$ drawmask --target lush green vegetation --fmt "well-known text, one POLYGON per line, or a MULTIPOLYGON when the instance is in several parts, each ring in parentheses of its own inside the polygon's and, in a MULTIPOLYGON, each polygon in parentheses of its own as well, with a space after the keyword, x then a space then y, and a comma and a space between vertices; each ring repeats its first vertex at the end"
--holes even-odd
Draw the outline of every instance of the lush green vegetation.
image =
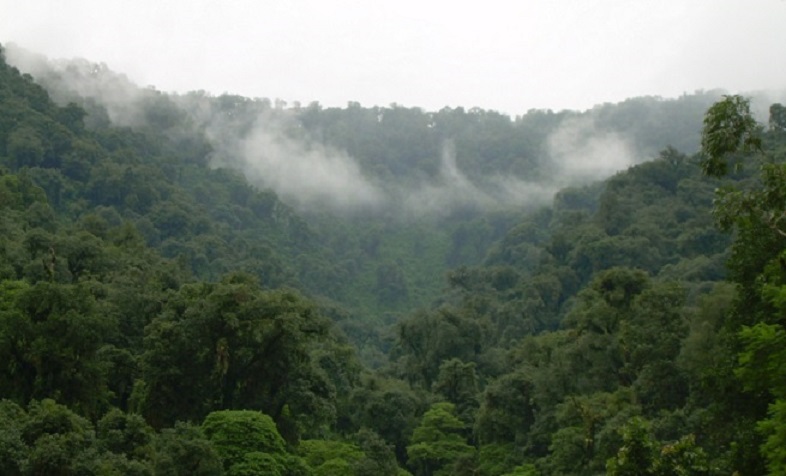
POLYGON ((772 105, 769 124, 757 125, 744 97, 699 93, 674 100, 639 98, 582 112, 531 111, 515 119, 486 110, 445 109, 434 113, 400 106, 327 108, 197 93, 179 96, 135 88, 107 69, 78 62, 63 70, 43 69, 34 78, 0 60, 0 471, 10 475, 134 474, 277 475, 741 475, 782 474, 786 468, 785 306, 786 300, 786 116, 782 105, 772 105), (603 182, 577 160, 617 159, 621 151, 639 158, 603 182), (336 181, 283 174, 288 162, 258 164, 259 156, 309 160, 315 176, 339 169, 336 181), (106 94, 108 85, 133 93, 122 103, 106 94), (364 194, 332 198, 351 189, 364 194))

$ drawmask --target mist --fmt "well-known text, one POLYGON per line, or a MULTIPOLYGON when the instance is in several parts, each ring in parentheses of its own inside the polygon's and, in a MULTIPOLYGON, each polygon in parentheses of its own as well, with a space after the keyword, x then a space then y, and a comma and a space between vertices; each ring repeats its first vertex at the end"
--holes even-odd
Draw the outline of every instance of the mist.
MULTIPOLYGON (((34 77, 38 83, 45 87, 54 101, 62 105, 72 102, 82 103, 88 110, 90 105, 85 103, 85 99, 103 107, 109 120, 115 125, 123 127, 136 127, 145 123, 142 108, 143 99, 153 91, 143 89, 129 80, 125 75, 116 73, 108 68, 106 64, 93 62, 80 58, 64 60, 53 60, 39 54, 32 52, 12 43, 4 46, 6 61, 21 71, 34 77)), ((88 121, 98 119, 93 116, 88 121)))
MULTIPOLYGON (((380 207, 385 200, 380 188, 362 173, 359 164, 346 153, 321 144, 298 142, 280 131, 268 121, 260 120, 248 137, 242 139, 233 155, 241 164, 227 164, 241 167, 250 181, 273 190, 285 201, 299 209, 321 208, 326 206, 334 210, 351 212, 380 207)), ((220 160, 214 160, 213 165, 222 165, 220 160)))
POLYGON ((511 176, 496 175, 476 178, 475 183, 457 166, 455 145, 450 141, 446 141, 442 146, 440 168, 436 179, 422 181, 415 186, 398 191, 403 196, 402 205, 409 216, 446 216, 457 210, 493 211, 520 208, 536 207, 550 203, 558 188, 552 184, 531 182, 511 176))
POLYGON ((536 207, 549 204, 559 189, 601 180, 642 160, 628 141, 618 133, 599 131, 591 114, 566 115, 546 139, 545 156, 538 159, 549 171, 547 178, 534 181, 508 174, 469 177, 457 164, 455 144, 448 139, 442 144, 437 175, 415 179, 383 180, 365 173, 357 160, 345 151, 330 146, 317 139, 299 134, 295 112, 274 106, 269 101, 231 96, 214 97, 202 92, 166 95, 151 88, 140 88, 125 77, 110 70, 105 65, 84 60, 52 61, 14 46, 6 48, 7 61, 22 71, 31 74, 49 90, 54 100, 62 104, 77 99, 92 101, 104 109, 109 120, 115 125, 133 127, 146 124, 145 108, 156 102, 168 102, 167 106, 188 117, 192 133, 203 132, 214 151, 209 158, 211 167, 228 167, 241 170, 250 182, 260 188, 272 190, 285 202, 302 212, 329 212, 338 214, 375 213, 408 217, 446 216, 458 210, 487 211, 536 207))
POLYGON ((638 153, 629 140, 615 132, 601 131, 596 128, 594 116, 589 115, 564 118, 558 128, 550 134, 547 140, 547 151, 555 173, 554 185, 570 186, 604 179, 641 161, 638 153))
POLYGON ((456 159, 457 151, 453 141, 447 140, 442 144, 437 175, 413 180, 382 180, 364 173, 358 161, 347 152, 304 137, 293 138, 286 114, 263 112, 256 119, 249 132, 244 135, 235 135, 237 130, 224 124, 221 115, 212 112, 202 117, 215 150, 211 165, 241 168, 251 182, 260 187, 272 189, 286 202, 302 212, 328 212, 340 214, 363 212, 414 218, 447 216, 457 211, 471 210, 481 212, 533 208, 550 204, 555 194, 564 187, 582 185, 602 180, 643 160, 630 142, 617 133, 599 131, 592 116, 567 116, 546 139, 546 156, 541 158, 550 171, 548 178, 535 181, 512 175, 497 174, 471 177, 460 168, 456 159))
POLYGON ((289 125, 269 114, 261 114, 248 134, 233 137, 219 116, 213 116, 206 129, 216 151, 211 158, 212 166, 240 168, 251 182, 260 187, 272 189, 288 204, 305 213, 326 211, 337 214, 371 213, 404 218, 444 217, 461 210, 487 211, 539 206, 549 203, 562 184, 575 183, 575 179, 557 181, 553 184, 535 183, 509 176, 496 175, 472 180, 460 169, 456 161, 456 150, 452 141, 445 141, 441 149, 439 172, 433 177, 422 177, 415 181, 395 180, 384 181, 363 173, 358 161, 346 152, 318 142, 293 138, 288 133, 289 125))

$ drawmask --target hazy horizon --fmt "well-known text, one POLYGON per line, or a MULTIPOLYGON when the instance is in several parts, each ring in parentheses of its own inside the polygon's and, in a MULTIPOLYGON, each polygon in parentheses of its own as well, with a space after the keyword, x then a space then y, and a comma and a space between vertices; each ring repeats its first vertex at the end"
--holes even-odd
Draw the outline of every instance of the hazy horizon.
POLYGON ((517 116, 531 109, 585 110, 599 104, 640 96, 677 97, 700 90, 722 89, 732 93, 782 89, 786 81, 786 64, 781 59, 778 45, 786 44, 786 32, 780 19, 786 18, 786 2, 780 0, 667 2, 652 3, 605 0, 590 3, 568 0, 534 4, 493 1, 480 7, 437 1, 424 4, 408 1, 379 5, 346 0, 275 2, 218 2, 211 0, 156 2, 141 0, 133 3, 81 0, 70 2, 0 0, 0 44, 12 43, 54 59, 85 58, 126 74, 132 82, 170 93, 203 90, 215 95, 226 93, 344 107, 351 100, 366 106, 397 104, 431 110, 447 107, 478 107, 517 116))

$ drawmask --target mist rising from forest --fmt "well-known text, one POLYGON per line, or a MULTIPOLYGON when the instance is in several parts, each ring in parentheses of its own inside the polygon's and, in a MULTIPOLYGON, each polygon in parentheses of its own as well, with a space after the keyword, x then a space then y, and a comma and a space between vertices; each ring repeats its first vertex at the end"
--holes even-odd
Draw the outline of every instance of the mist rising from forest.
POLYGON ((470 177, 457 165, 455 145, 451 140, 442 144, 438 172, 433 176, 407 181, 402 179, 385 181, 365 174, 357 160, 345 152, 322 144, 290 138, 275 121, 261 120, 247 136, 223 142, 223 146, 214 156, 213 165, 240 166, 252 183, 274 190, 284 201, 304 212, 329 209, 333 213, 374 212, 404 217, 448 216, 458 210, 486 211, 536 207, 549 204, 558 190, 567 186, 586 184, 609 176, 635 163, 633 151, 621 138, 611 135, 592 136, 587 121, 570 121, 549 136, 549 162, 553 164, 553 172, 548 180, 536 182, 509 175, 496 174, 484 177, 470 177))
MULTIPOLYGON (((123 127, 133 127, 141 125, 144 120, 141 107, 145 94, 151 92, 136 85, 124 75, 112 71, 105 64, 91 62, 85 59, 77 58, 66 60, 53 60, 39 54, 29 51, 14 44, 3 45, 6 61, 24 73, 29 74, 45 87, 54 101, 61 105, 70 102, 77 102, 80 98, 94 101, 104 107, 109 120, 115 125, 123 127)), ((86 121, 89 125, 91 117, 86 121)))
POLYGON ((213 156, 213 166, 240 166, 251 182, 274 191, 286 202, 304 212, 327 209, 335 213, 371 212, 405 217, 446 216, 459 209, 490 210, 527 206, 538 206, 550 201, 557 189, 553 186, 528 182, 512 177, 499 175, 486 177, 483 184, 474 183, 457 165, 455 145, 447 140, 442 147, 438 173, 432 177, 423 176, 413 181, 395 180, 384 181, 366 174, 356 159, 345 152, 318 142, 294 139, 287 134, 285 127, 270 116, 260 117, 250 132, 241 137, 227 138, 227 126, 215 120, 215 116, 207 130, 216 151, 213 156))
MULTIPOLYGON (((443 143, 438 173, 407 180, 369 175, 355 157, 313 138, 292 134, 297 128, 292 112, 284 109, 255 110, 259 104, 253 100, 222 110, 216 97, 192 95, 167 95, 150 88, 141 88, 103 65, 82 60, 52 61, 9 44, 6 50, 7 60, 21 70, 32 75, 45 86, 56 101, 63 103, 79 98, 102 105, 109 121, 116 125, 132 127, 144 125, 151 102, 169 102, 168 107, 188 117, 192 132, 203 132, 213 148, 210 165, 217 167, 225 166, 241 169, 251 183, 274 191, 286 202, 302 211, 327 210, 340 213, 369 212, 397 213, 406 216, 448 215, 457 209, 493 210, 541 206, 549 203, 560 188, 584 184, 603 179, 644 159, 624 136, 597 129, 592 115, 566 115, 545 140, 544 157, 539 158, 549 172, 546 179, 528 179, 499 171, 487 176, 469 176, 457 163, 455 146, 450 140, 443 143)), ((167 131, 172 134, 184 131, 167 131)))
POLYGON ((344 152, 319 143, 309 143, 288 137, 273 121, 264 121, 261 117, 249 135, 242 138, 238 137, 228 143, 231 151, 221 150, 213 157, 223 157, 223 160, 214 158, 213 165, 225 165, 221 162, 227 159, 226 165, 235 167, 239 165, 251 182, 273 190, 285 201, 301 209, 310 209, 324 205, 339 211, 352 211, 380 207, 384 201, 384 194, 374 182, 363 174, 357 161, 344 152))
POLYGON ((257 119, 249 132, 241 135, 223 122, 220 115, 208 114, 203 120, 214 148, 213 165, 240 167, 252 183, 274 190, 284 201, 303 211, 328 209, 335 213, 378 212, 408 217, 445 216, 459 210, 485 211, 535 207, 549 204, 558 190, 567 186, 583 185, 603 179, 640 161, 633 147, 619 135, 599 132, 594 128, 594 120, 588 117, 568 118, 548 136, 546 142, 550 174, 547 180, 533 181, 500 172, 489 176, 471 177, 459 167, 456 158, 457 152, 452 141, 442 143, 438 172, 434 175, 413 180, 382 180, 364 173, 358 161, 346 152, 315 141, 293 138, 287 132, 288 125, 271 115, 264 114, 257 119))
POLYGON ((573 185, 604 179, 639 162, 641 158, 631 143, 618 133, 600 131, 595 126, 594 116, 583 115, 574 117, 570 116, 563 119, 558 128, 550 134, 547 140, 549 157, 555 168, 554 184, 573 185))
POLYGON ((412 215, 431 215, 448 214, 457 208, 464 209, 494 210, 538 206, 550 202, 557 189, 550 185, 526 181, 516 177, 497 174, 487 177, 480 177, 473 181, 457 165, 455 144, 447 140, 442 147, 439 173, 435 179, 421 181, 415 187, 401 189, 403 207, 412 215))
POLYGON ((548 180, 535 181, 500 172, 482 177, 468 175, 457 163, 455 144, 449 140, 442 144, 437 174, 406 180, 383 180, 365 173, 358 160, 346 152, 305 137, 294 138, 286 114, 261 113, 247 130, 232 125, 234 119, 213 109, 206 101, 195 119, 205 130, 215 150, 211 161, 214 166, 240 167, 251 182, 261 187, 273 189, 284 201, 303 212, 328 210, 335 213, 373 212, 402 217, 423 217, 446 216, 458 210, 486 211, 540 207, 551 203, 555 193, 564 187, 587 184, 602 179, 641 161, 643 157, 621 135, 599 131, 591 117, 583 116, 566 118, 547 138, 544 162, 550 164, 548 180))

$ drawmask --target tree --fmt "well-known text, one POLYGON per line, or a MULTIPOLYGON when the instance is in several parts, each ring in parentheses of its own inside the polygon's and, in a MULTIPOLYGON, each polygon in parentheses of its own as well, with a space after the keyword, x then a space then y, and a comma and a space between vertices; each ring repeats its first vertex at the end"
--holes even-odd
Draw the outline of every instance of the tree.
POLYGON ((629 317, 623 321, 620 333, 622 345, 626 356, 626 372, 635 380, 633 385, 640 403, 645 410, 653 413, 666 409, 674 409, 682 406, 688 393, 688 382, 679 370, 675 362, 688 331, 686 317, 684 313, 685 290, 677 283, 659 282, 642 292, 635 300, 629 317))
POLYGON ((22 439, 28 447, 26 452, 25 471, 30 474, 43 474, 55 476, 68 476, 75 473, 80 461, 93 444, 93 427, 88 420, 75 414, 65 406, 61 405, 50 399, 39 401, 32 401, 28 407, 28 417, 22 429, 22 439))
MULTIPOLYGON (((758 126, 750 110, 749 100, 738 95, 726 95, 724 99, 713 104, 705 113, 701 144, 704 155, 702 166, 705 174, 715 177, 720 177, 726 175, 728 168, 728 156, 740 152, 751 152, 761 149, 761 139, 758 133, 758 126)), ((740 165, 736 163, 735 170, 740 165)))
POLYGON ((372 431, 367 429, 361 429, 356 435, 356 439, 363 454, 362 458, 354 463, 353 468, 356 476, 395 476, 400 474, 400 469, 396 461, 396 456, 393 447, 387 443, 378 435, 372 431))
POLYGON ((180 419, 199 420, 211 411, 221 409, 258 409, 273 417, 286 439, 294 443, 303 432, 313 431, 333 421, 335 409, 333 405, 335 387, 313 359, 309 349, 317 342, 330 342, 326 322, 311 304, 291 291, 262 291, 252 276, 236 273, 227 277, 219 284, 198 284, 184 286, 170 298, 162 313, 147 328, 144 353, 142 360, 145 384, 142 411, 154 427, 162 427, 180 419))
POLYGON ((786 130, 786 107, 779 103, 770 105, 770 118, 769 123, 771 130, 782 131, 786 130))
POLYGON ((717 473, 715 469, 710 466, 709 459, 703 449, 696 444, 696 438, 692 433, 681 438, 679 441, 669 444, 662 445, 657 458, 653 466, 654 473, 658 476, 669 476, 673 475, 688 476, 706 476, 717 473))
POLYGON ((407 448, 410 465, 416 468, 416 475, 421 476, 456 474, 450 465, 473 455, 475 449, 467 444, 462 434, 464 424, 454 415, 455 407, 452 403, 442 402, 433 405, 424 415, 419 425, 414 431, 411 439, 411 443, 407 448))
POLYGON ((696 445, 694 435, 690 434, 673 443, 664 444, 654 439, 651 434, 651 423, 639 417, 635 417, 627 423, 622 432, 624 444, 619 450, 616 456, 609 459, 606 466, 608 476, 650 476, 706 476, 716 473, 710 466, 707 456, 702 448, 696 445))
MULTIPOLYGON (((783 395, 780 384, 770 385, 786 363, 786 354, 780 350, 777 343, 783 334, 781 289, 784 285, 783 252, 786 247, 786 165, 771 160, 762 165, 758 184, 747 189, 724 188, 720 190, 716 203, 715 212, 721 226, 736 231, 736 238, 732 246, 732 256, 729 262, 730 277, 739 287, 739 294, 732 313, 726 321, 726 329, 738 337, 731 343, 732 351, 738 353, 739 366, 737 374, 745 385, 745 390, 736 401, 731 414, 738 423, 735 446, 740 449, 732 457, 732 466, 749 474, 763 473, 762 462, 752 447, 758 446, 773 474, 781 473, 784 466, 781 452, 783 428, 779 400, 783 395), (759 435, 751 432, 750 420, 758 420, 759 435), (746 405, 738 404, 744 397, 746 405)), ((705 116, 702 146, 705 155, 704 170, 708 176, 725 176, 727 156, 742 153, 763 152, 760 130, 750 113, 748 100, 732 95, 713 105, 705 116)))
POLYGON ((45 152, 45 148, 41 139, 37 131, 29 126, 24 126, 15 130, 9 135, 7 148, 9 157, 14 160, 15 168, 39 166, 43 159, 45 152))
POLYGON ((0 355, 3 363, 0 367, 0 379, 3 396, 25 404, 31 399, 54 398, 86 415, 98 415, 108 396, 104 376, 104 364, 99 351, 113 331, 114 321, 99 314, 95 300, 86 282, 74 285, 39 282, 33 285, 15 281, 0 282, 3 298, 0 302, 0 355))
POLYGON ((312 470, 315 476, 327 476, 353 473, 352 468, 356 466, 360 460, 364 458, 363 452, 354 444, 340 441, 320 440, 304 440, 299 443, 298 452, 312 470))
POLYGON ((433 391, 455 405, 458 417, 470 427, 473 422, 475 413, 478 407, 478 380, 474 363, 466 363, 454 358, 443 362, 440 366, 439 373, 433 387, 433 391))
POLYGON ((420 311, 410 317, 401 321, 398 325, 397 347, 393 355, 398 357, 403 367, 404 377, 412 383, 421 385, 425 388, 430 388, 437 378, 442 364, 445 360, 455 358, 465 362, 474 362, 480 353, 485 329, 471 311, 467 312, 463 309, 453 309, 445 307, 430 312, 420 311))
POLYGON ((258 411, 236 410, 225 410, 210 413, 205 419, 201 427, 205 435, 211 442, 216 451, 223 461, 226 470, 235 464, 242 462, 247 453, 265 453, 273 456, 284 454, 286 450, 284 441, 271 417, 258 411))
POLYGON ((535 385, 532 377, 526 369, 520 369, 502 376, 487 386, 481 398, 481 405, 476 415, 475 430, 478 441, 484 444, 496 442, 513 442, 519 445, 525 445, 530 430, 535 421, 535 416, 538 410, 534 397, 535 385))
POLYGON ((124 456, 131 460, 152 460, 154 432, 139 414, 128 414, 114 408, 101 418, 96 425, 96 433, 98 446, 103 450, 124 456))
POLYGON ((640 412, 638 407, 631 403, 632 393, 629 388, 619 387, 615 393, 600 392, 589 395, 569 395, 564 402, 557 405, 555 414, 557 430, 553 433, 550 447, 551 453, 548 457, 549 467, 566 474, 591 474, 602 469, 606 459, 613 455, 621 444, 618 433, 621 422, 640 412))
POLYGON ((422 414, 427 408, 424 394, 414 392, 403 380, 387 379, 380 376, 369 376, 362 384, 353 390, 349 403, 356 416, 354 428, 364 428, 372 431, 385 441, 393 445, 396 457, 400 464, 404 464, 406 460, 406 447, 413 430, 417 425, 422 414))
POLYGON ((639 418, 633 418, 623 430, 623 445, 616 456, 607 461, 607 475, 612 476, 642 476, 655 475, 652 468, 655 457, 655 449, 649 433, 650 429, 649 421, 639 418))
POLYGON ((237 410, 227 410, 210 413, 205 419, 201 427, 223 461, 228 476, 250 476, 261 474, 288 476, 300 476, 309 474, 308 466, 300 457, 287 453, 284 440, 279 433, 272 418, 260 412, 237 410))
MULTIPOLYGON (((761 447, 762 454, 767 458, 770 474, 780 474, 786 470, 786 399, 786 330, 782 325, 758 323, 750 327, 744 327, 739 334, 745 347, 739 355, 739 366, 736 374, 743 380, 746 389, 757 394, 764 393, 768 394, 771 400, 766 417, 757 423, 757 429, 766 438, 761 447)), ((786 296, 786 285, 778 289, 779 297, 786 296)))
POLYGON ((223 472, 222 460, 213 446, 198 426, 178 421, 172 428, 165 428, 155 438, 155 446, 154 469, 156 475, 167 476, 221 476, 223 472))
POLYGON ((22 438, 22 429, 26 423, 27 415, 23 408, 10 400, 0 400, 0 473, 5 475, 14 476, 21 476, 23 464, 26 454, 26 446, 22 438))

